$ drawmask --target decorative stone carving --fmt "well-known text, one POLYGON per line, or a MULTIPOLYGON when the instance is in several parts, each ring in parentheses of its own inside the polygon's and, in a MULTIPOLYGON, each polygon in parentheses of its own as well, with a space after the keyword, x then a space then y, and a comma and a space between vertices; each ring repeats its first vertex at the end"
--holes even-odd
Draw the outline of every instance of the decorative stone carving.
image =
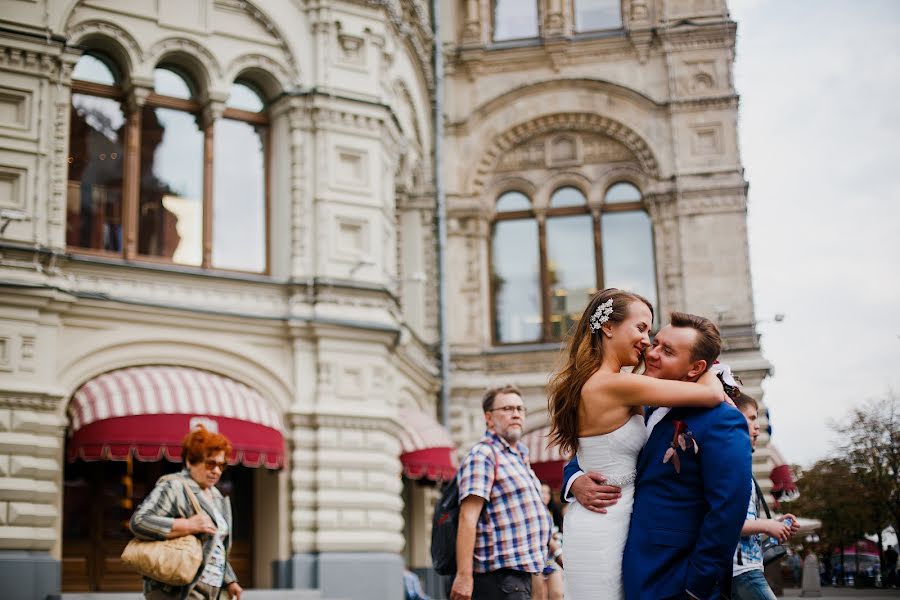
POLYGON ((628 148, 611 138, 603 135, 580 135, 565 133, 540 136, 535 139, 524 142, 504 153, 499 160, 495 172, 521 171, 536 168, 548 168, 579 164, 601 164, 619 162, 637 162, 636 157, 628 148))
POLYGON ((143 51, 133 36, 119 25, 106 20, 89 20, 73 25, 68 25, 66 29, 71 42, 77 44, 90 37, 96 35, 113 40, 126 51, 130 62, 128 66, 132 68, 143 61, 144 57, 143 51))
POLYGON ((218 61, 210 51, 195 41, 185 38, 172 37, 160 41, 153 45, 147 53, 147 63, 156 64, 165 56, 174 53, 182 53, 199 61, 207 73, 213 74, 218 78, 223 78, 223 71, 218 61))

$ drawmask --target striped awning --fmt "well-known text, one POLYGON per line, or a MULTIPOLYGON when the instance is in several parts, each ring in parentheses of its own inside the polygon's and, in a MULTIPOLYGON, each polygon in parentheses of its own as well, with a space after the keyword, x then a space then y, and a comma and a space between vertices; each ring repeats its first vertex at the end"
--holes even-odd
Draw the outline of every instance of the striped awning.
POLYGON ((417 409, 406 409, 399 410, 399 419, 404 429, 400 435, 401 449, 400 457, 404 474, 408 477, 414 479, 426 478, 435 481, 447 481, 455 475, 457 464, 454 444, 449 432, 432 417, 417 409))
POLYGON ((525 433, 521 441, 527 447, 532 468, 540 480, 555 489, 560 487, 562 483, 563 468, 568 459, 560 453, 558 446, 549 446, 550 425, 525 433))
POLYGON ((254 467, 281 468, 284 463, 283 427, 279 415, 261 395, 246 385, 216 374, 191 368, 167 366, 147 366, 116 370, 101 375, 85 383, 75 394, 68 408, 70 423, 68 446, 68 460, 124 460, 131 456, 143 461, 158 461, 164 457, 172 462, 181 462, 181 441, 188 432, 199 424, 227 436, 234 449, 227 462, 254 467))

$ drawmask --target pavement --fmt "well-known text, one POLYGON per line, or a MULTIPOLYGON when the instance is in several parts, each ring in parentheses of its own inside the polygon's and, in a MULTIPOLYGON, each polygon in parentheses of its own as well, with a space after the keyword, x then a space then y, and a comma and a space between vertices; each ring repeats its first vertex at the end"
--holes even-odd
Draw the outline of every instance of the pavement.
MULTIPOLYGON (((853 598, 857 600, 884 600, 889 598, 900 599, 900 589, 862 589, 822 587, 822 594, 819 598, 822 600, 837 600, 847 598, 853 598)), ((785 588, 783 598, 796 598, 800 597, 800 588, 785 588)))

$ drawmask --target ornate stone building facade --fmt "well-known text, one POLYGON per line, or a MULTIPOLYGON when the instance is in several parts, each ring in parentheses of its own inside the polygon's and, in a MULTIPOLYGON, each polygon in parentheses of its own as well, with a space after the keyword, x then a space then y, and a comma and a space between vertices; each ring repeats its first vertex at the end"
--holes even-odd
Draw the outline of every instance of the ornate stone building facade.
MULTIPOLYGON (((451 431, 461 452, 481 434, 480 396, 485 386, 514 380, 526 390, 530 428, 545 426, 544 390, 562 335, 585 294, 603 285, 634 287, 654 298, 661 314, 677 309, 716 316, 727 339, 727 358, 756 396, 769 367, 760 353, 754 326, 745 223, 747 189, 737 145, 737 98, 731 75, 735 30, 723 0, 534 0, 466 0, 440 1, 441 39, 434 44, 430 6, 423 0, 157 0, 7 0, 0 21, 0 574, 16 573, 25 599, 48 593, 135 585, 115 564, 123 527, 108 509, 94 522, 78 509, 110 502, 128 513, 153 471, 137 446, 124 463, 68 461, 91 452, 76 419, 97 394, 125 419, 147 411, 128 400, 143 381, 161 397, 213 393, 201 386, 238 385, 265 407, 284 442, 280 471, 237 466, 232 483, 247 531, 240 567, 254 587, 317 587, 328 597, 399 598, 401 567, 427 568, 430 512, 435 489, 404 476, 410 415, 438 415, 438 280, 445 277, 451 356, 451 431), (433 164, 434 46, 445 63, 443 164, 433 164), (437 270, 435 169, 447 183, 447 272, 437 270), (156 384, 160 367, 184 369, 192 375, 156 384), (123 387, 117 391, 100 384, 107 373, 123 387)), ((100 444, 97 457, 112 458, 119 450, 100 444)), ((238 463, 255 464, 249 444, 238 463)))

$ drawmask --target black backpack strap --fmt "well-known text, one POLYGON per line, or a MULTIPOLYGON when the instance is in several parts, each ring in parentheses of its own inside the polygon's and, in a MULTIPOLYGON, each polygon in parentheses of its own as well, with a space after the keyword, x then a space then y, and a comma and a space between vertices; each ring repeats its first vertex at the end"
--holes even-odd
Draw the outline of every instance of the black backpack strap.
POLYGON ((757 502, 762 504, 763 507, 766 514, 767 519, 771 519, 771 513, 767 503, 758 483, 754 476, 752 479, 754 484, 757 495, 757 502))

